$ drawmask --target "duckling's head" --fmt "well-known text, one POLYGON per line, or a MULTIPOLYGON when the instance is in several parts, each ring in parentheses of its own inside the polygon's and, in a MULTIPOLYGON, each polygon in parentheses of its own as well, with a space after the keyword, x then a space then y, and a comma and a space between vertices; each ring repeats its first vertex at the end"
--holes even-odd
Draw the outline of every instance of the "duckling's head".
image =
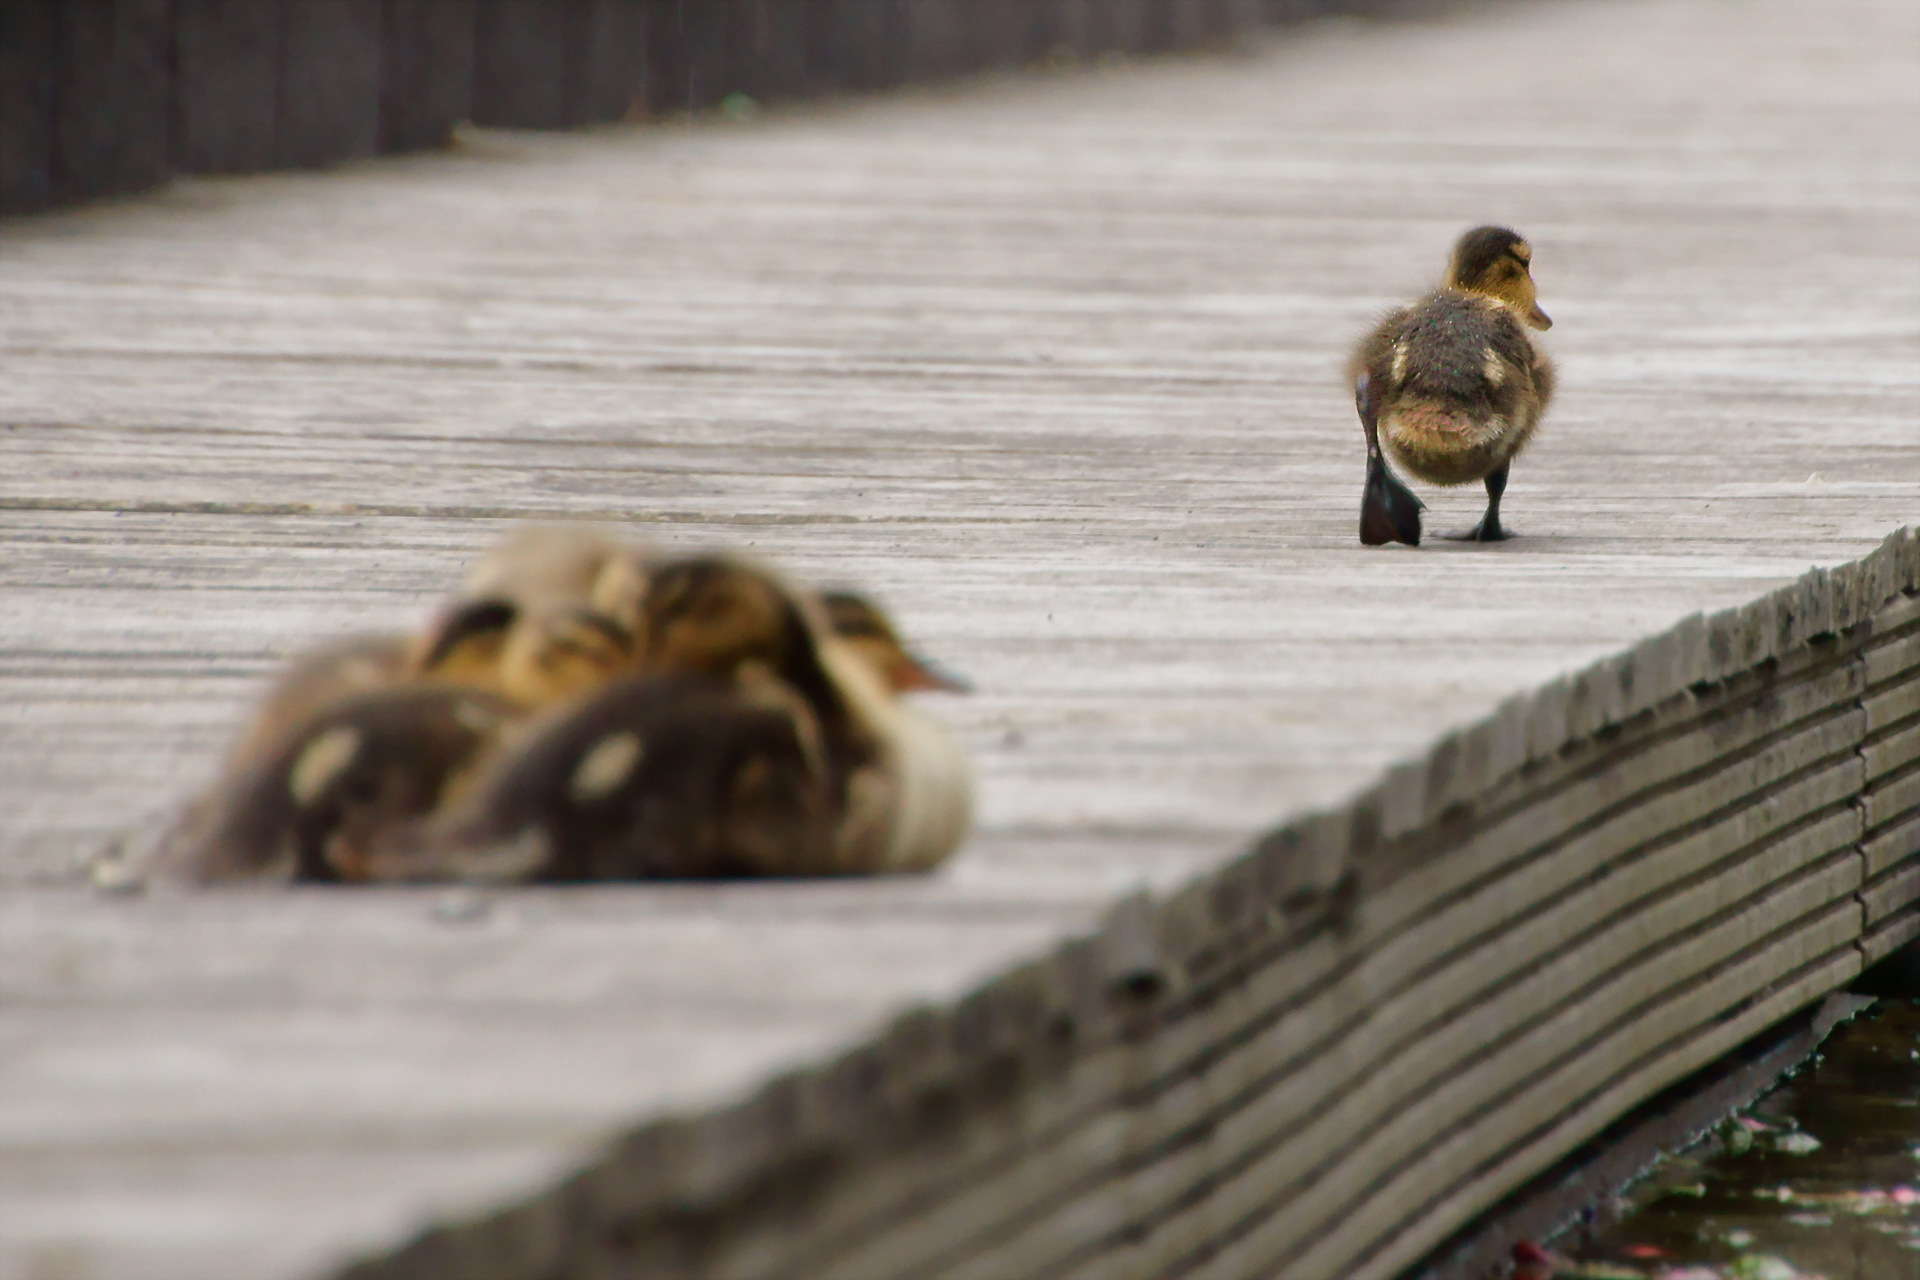
POLYGON ((653 573, 642 604, 645 664, 649 669, 698 672, 729 678, 745 663, 757 662, 780 671, 797 650, 811 647, 805 623, 781 586, 767 575, 743 563, 720 557, 694 557, 667 562, 653 573))
POLYGON ((500 693, 528 710, 555 704, 631 671, 637 660, 638 641, 625 625, 597 609, 582 605, 556 605, 532 610, 506 600, 488 599, 457 604, 437 621, 417 649, 412 671, 422 678, 500 693))
POLYGON ((870 598, 852 591, 825 592, 820 599, 833 632, 873 667, 894 692, 936 690, 959 693, 971 691, 969 682, 907 649, 889 618, 870 598))
POLYGON ((1530 274, 1531 246, 1516 231, 1500 226, 1481 226, 1464 233, 1454 248, 1446 280, 1446 287, 1490 296, 1514 308, 1529 326, 1541 330, 1550 329, 1552 321, 1537 304, 1535 286, 1530 274))

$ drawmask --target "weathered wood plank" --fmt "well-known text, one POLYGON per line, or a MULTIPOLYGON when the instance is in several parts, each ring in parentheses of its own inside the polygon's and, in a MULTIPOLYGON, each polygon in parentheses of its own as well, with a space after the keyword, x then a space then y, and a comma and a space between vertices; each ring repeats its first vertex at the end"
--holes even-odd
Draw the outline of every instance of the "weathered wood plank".
MULTIPOLYGON (((1896 162, 1914 110, 1906 5, 1856 0, 1811 43, 1797 6, 1568 2, 1417 26, 1317 27, 1228 64, 1196 59, 681 127, 538 139, 473 132, 454 153, 307 176, 183 183, 163 200, 0 226, 0 424, 10 465, 0 478, 0 875, 16 886, 66 880, 90 846, 203 778, 241 706, 290 647, 345 626, 406 625, 513 517, 588 517, 669 546, 748 543, 810 579, 874 586, 926 648, 976 679, 981 695, 943 704, 981 765, 982 835, 939 877, 908 883, 459 898, 293 894, 109 903, 48 886, 0 893, 0 986, 10 1009, 0 1091, 0 1257, 46 1257, 56 1222, 98 1276, 287 1275, 536 1185, 614 1126, 715 1101, 1092 925, 1115 893, 1197 874, 1291 811, 1331 804, 1451 727, 1694 612, 1740 605, 1816 563, 1852 559, 1910 516, 1920 490, 1913 187, 1896 162), (1507 500, 1524 538, 1502 547, 1369 554, 1352 545, 1357 436, 1336 373, 1344 341, 1381 307, 1430 280, 1452 233, 1492 217, 1532 234, 1566 388, 1507 500), (1512 76, 1462 82, 1467 57, 1497 59, 1512 76)), ((1014 1141, 1125 1143, 1094 1104, 1210 1045, 1198 1020, 1144 1058, 1099 1059, 1018 1127, 981 1133, 912 1189, 953 1187, 1014 1141)), ((1496 831, 1497 858, 1409 869, 1367 908, 1437 922, 1419 902, 1506 867, 1538 842, 1496 831)), ((1320 938, 1235 995, 1231 1027, 1359 962, 1320 938)), ((1459 915, 1339 987, 1409 1009, 1404 965, 1431 963, 1459 915)), ((1447 1199, 1477 1205, 1547 1151, 1487 1137, 1498 1170, 1447 1199)), ((1545 872, 1483 900, 1506 922, 1563 899, 1545 872)), ((1662 824, 1625 816, 1570 861, 1600 868, 1662 824)), ((874 49, 900 37, 890 3, 840 0, 809 15, 858 14, 874 49)), ((1897 877, 1912 829, 1891 811, 1868 852, 1897 877)), ((878 1187, 843 1219, 851 1247, 900 1202, 878 1187)), ((1541 813, 1570 823, 1624 798, 1597 785, 1541 813)), ((1884 879, 1872 948, 1912 934, 1884 879)), ((1899 671, 1884 645, 1828 694, 1899 671)), ((1475 495, 1437 493, 1434 526, 1471 519, 1475 495)), ((1715 803, 1795 775, 1779 755, 1715 803)), ((1900 728, 1881 699, 1835 732, 1900 728)), ((1726 1036, 1626 1079, 1623 1098, 1726 1036)), ((1408 1198, 1409 1242, 1446 1215, 1408 1198)), ((1748 1013, 1776 1017, 1806 993, 1794 986, 1748 1013)), ((1703 869, 1739 843, 1686 850, 1703 869)))
POLYGON ((523 129, 559 129, 570 123, 567 111, 568 57, 580 0, 477 0, 477 23, 472 118, 476 123, 523 129))
POLYGON ((53 0, 21 0, 0 8, 0 119, 6 122, 0 129, 0 214, 35 211, 51 204, 55 197, 53 162, 59 36, 53 0))
POLYGON ((318 167, 373 154, 379 147, 384 33, 383 0, 281 0, 282 12, 278 163, 293 167, 318 167))
POLYGON ((476 0, 385 0, 379 147, 384 151, 403 151, 445 146, 451 139, 454 126, 472 114, 477 25, 476 0))
POLYGON ((53 174, 59 199, 71 200, 146 188, 162 181, 171 170, 168 124, 170 93, 170 0, 99 0, 91 4, 63 6, 60 12, 60 77, 55 90, 53 174))

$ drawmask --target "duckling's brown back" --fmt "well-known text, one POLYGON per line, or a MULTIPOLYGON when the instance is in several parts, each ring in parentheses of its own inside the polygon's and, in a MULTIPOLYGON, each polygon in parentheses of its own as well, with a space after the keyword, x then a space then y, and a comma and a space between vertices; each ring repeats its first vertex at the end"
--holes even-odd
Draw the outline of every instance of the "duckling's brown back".
POLYGON ((641 878, 813 874, 829 869, 831 799, 793 714, 768 709, 725 681, 698 674, 674 673, 619 681, 570 713, 551 720, 503 758, 469 798, 376 868, 375 876, 569 881, 641 878))
POLYGON ((1387 355, 1388 397, 1419 397, 1471 412, 1511 414, 1533 355, 1530 341, 1511 309, 1495 301, 1454 290, 1439 290, 1408 309, 1387 355))

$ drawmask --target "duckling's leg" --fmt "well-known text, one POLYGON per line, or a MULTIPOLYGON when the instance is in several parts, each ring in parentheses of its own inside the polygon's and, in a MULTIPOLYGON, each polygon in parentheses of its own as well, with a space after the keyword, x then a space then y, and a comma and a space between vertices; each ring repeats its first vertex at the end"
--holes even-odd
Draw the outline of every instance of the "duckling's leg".
POLYGON ((1442 537, 1451 540, 1492 542, 1504 540, 1516 535, 1502 527, 1499 514, 1500 503, 1508 480, 1510 463, 1502 463, 1498 468, 1488 474, 1484 480, 1489 499, 1486 511, 1481 521, 1469 529, 1444 533, 1442 537))
POLYGON ((1381 545, 1395 540, 1414 546, 1419 545, 1421 534, 1420 510, 1425 506, 1390 470, 1378 441, 1377 404, 1371 392, 1372 380, 1368 374, 1361 373, 1355 383, 1356 408, 1361 419, 1367 442, 1367 469, 1360 523, 1360 539, 1365 546, 1381 545))

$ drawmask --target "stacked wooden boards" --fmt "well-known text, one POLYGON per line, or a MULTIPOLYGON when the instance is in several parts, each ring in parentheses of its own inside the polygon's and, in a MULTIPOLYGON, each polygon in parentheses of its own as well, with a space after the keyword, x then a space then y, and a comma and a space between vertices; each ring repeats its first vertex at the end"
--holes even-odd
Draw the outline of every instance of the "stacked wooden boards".
POLYGON ((549 130, 710 107, 737 93, 770 100, 931 80, 1040 61, 1166 51, 1217 41, 1261 24, 1346 8, 1333 0, 662 0, 13 0, 0 11, 0 214, 151 187, 171 175, 327 166, 356 157, 445 145, 456 122, 549 130))
POLYGON ((948 1010, 910 1016, 829 1066, 786 1078, 735 1110, 641 1131, 549 1196, 477 1226, 450 1229, 346 1274, 357 1280, 490 1274, 952 1280, 1120 1276, 1388 1280, 1638 1104, 1837 988, 1887 948, 1920 933, 1920 705, 1920 532, 1904 530, 1866 560, 1813 574, 1748 606, 1688 621, 1612 659, 1512 701, 1341 808, 1300 820, 1164 903, 1128 902, 1093 936, 994 981, 948 1010))
MULTIPOLYGON (((754 121, 533 138, 480 134, 455 151, 303 176, 184 181, 155 198, 0 225, 5 310, 0 489, 0 980, 0 1239, 16 1268, 138 1278, 294 1275, 533 1194, 634 1124, 728 1108, 774 1074, 866 1041, 905 1006, 953 1006, 993 974, 1094 929, 1118 892, 1207 872, 1290 814, 1339 807, 1386 768, 1516 695, 1702 612, 1744 604, 1816 564, 1853 561, 1913 515, 1920 476, 1911 340, 1915 304, 1910 3, 1858 0, 1814 31, 1790 1, 1610 0, 1490 11, 1431 26, 1318 27, 1243 60, 1186 60, 766 114, 754 121), (670 546, 753 543, 811 581, 875 583, 916 640, 978 681, 981 693, 937 708, 962 728, 981 768, 983 831, 944 874, 927 880, 507 895, 487 901, 308 893, 101 901, 72 886, 77 860, 115 828, 201 782, 258 683, 290 648, 342 628, 416 623, 438 589, 516 517, 599 519, 670 546), (1508 497, 1522 539, 1503 547, 1368 555, 1353 540, 1358 435, 1337 372, 1343 344, 1380 308, 1424 285, 1459 227, 1492 216, 1534 235, 1567 388, 1508 497)), ((1480 495, 1429 493, 1436 527, 1474 518, 1480 495)))

